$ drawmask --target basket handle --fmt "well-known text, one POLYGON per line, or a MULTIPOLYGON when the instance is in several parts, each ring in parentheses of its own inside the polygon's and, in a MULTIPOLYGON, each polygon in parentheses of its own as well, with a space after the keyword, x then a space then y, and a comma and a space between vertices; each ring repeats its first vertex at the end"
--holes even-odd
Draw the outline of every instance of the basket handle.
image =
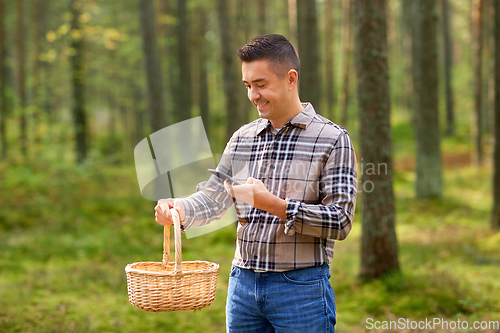
MULTIPOLYGON (((181 238, 182 232, 181 234, 180 220, 178 212, 174 209, 170 209, 170 212, 173 218, 174 224, 175 246, 175 274, 182 274, 182 247, 181 238)), ((163 263, 166 265, 170 260, 170 226, 164 226, 164 240, 163 263)))

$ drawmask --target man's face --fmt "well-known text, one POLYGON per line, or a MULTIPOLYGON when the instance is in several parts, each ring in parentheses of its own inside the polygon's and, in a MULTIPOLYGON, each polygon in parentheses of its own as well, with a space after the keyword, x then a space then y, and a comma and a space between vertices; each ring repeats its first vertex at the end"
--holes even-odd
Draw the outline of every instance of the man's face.
POLYGON ((288 74, 281 78, 270 69, 269 60, 258 60, 256 61, 242 63, 242 79, 247 89, 249 99, 256 107, 260 117, 270 120, 273 124, 283 119, 287 118, 289 99, 290 101, 290 93, 288 87, 288 74))

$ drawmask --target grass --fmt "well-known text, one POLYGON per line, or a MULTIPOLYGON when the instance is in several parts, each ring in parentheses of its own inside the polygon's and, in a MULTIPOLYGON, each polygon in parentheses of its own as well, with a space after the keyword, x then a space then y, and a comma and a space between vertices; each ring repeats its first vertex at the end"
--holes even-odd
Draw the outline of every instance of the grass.
MULTIPOLYGON (((230 263, 234 252, 235 233, 232 225, 203 236, 183 240, 184 260, 208 260, 221 264, 216 299, 210 307, 195 312, 149 313, 131 306, 128 301, 124 268, 128 263, 139 261, 160 261, 162 252, 162 227, 154 223, 153 204, 140 196, 133 165, 111 165, 95 159, 80 167, 43 160, 30 163, 12 159, 0 164, 0 332, 222 332, 226 329, 224 309, 230 263)), ((395 183, 399 256, 402 272, 369 283, 358 280, 361 226, 359 211, 351 234, 346 241, 337 242, 331 281, 337 296, 338 332, 364 332, 367 318, 382 320, 440 318, 468 320, 500 320, 500 238, 489 231, 489 211, 491 204, 491 170, 484 168, 478 170, 463 166, 444 170, 445 193, 441 200, 414 200, 414 173, 404 168, 395 173, 395 183)), ((445 153, 456 148, 464 149, 464 143, 449 141, 444 146, 445 153)), ((397 159, 407 158, 405 151, 404 147, 395 146, 397 159)), ((405 133, 405 128, 396 128, 396 132, 405 133)))
POLYGON ((492 277, 500 275, 500 236, 489 232, 489 211, 491 203, 489 192, 489 171, 463 168, 445 172, 446 189, 444 199, 415 201, 412 177, 401 173, 397 175, 396 191, 397 221, 397 233, 399 245, 399 257, 402 268, 401 274, 391 275, 379 280, 366 283, 356 280, 359 263, 358 255, 360 228, 356 224, 348 242, 339 242, 336 247, 336 257, 332 266, 332 284, 337 294, 338 315, 340 319, 339 332, 363 331, 366 319, 389 320, 396 318, 412 318, 417 321, 426 318, 442 318, 467 320, 471 323, 477 320, 500 320, 500 280, 492 277))
MULTIPOLYGON (((75 170, 38 163, 29 165, 12 162, 0 164, 2 177, 0 209, 2 216, 0 230, 0 332, 142 332, 173 331, 198 332, 200 327, 206 327, 205 332, 219 332, 224 330, 225 278, 219 279, 219 290, 214 305, 194 316, 187 312, 163 314, 148 313, 133 307, 128 303, 124 267, 129 263, 140 261, 160 261, 162 254, 162 227, 154 223, 153 204, 140 196, 133 168, 88 165, 75 170)), ((199 239, 185 240, 184 260, 201 258, 222 263, 221 276, 227 276, 234 238, 223 247, 219 244, 209 245, 228 237, 232 230, 227 229, 200 243, 199 239)))

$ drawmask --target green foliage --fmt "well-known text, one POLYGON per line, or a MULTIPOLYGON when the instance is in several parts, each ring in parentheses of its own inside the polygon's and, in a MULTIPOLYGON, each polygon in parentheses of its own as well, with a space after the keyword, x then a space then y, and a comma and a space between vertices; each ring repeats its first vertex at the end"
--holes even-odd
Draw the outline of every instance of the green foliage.
POLYGON ((175 331, 198 332, 200 327, 205 327, 207 332, 221 332, 224 326, 224 306, 229 266, 234 247, 234 228, 227 228, 210 235, 184 241, 184 260, 202 259, 220 262, 222 266, 219 291, 214 305, 204 311, 166 314, 147 313, 133 307, 128 303, 124 267, 129 263, 140 261, 161 261, 163 237, 162 227, 154 222, 153 203, 142 198, 139 193, 134 168, 104 165, 101 160, 97 159, 78 167, 70 167, 64 163, 26 163, 11 161, 0 163, 0 173, 4 176, 0 191, 0 273, 0 332, 44 331, 49 332, 91 332, 114 331, 126 332, 175 331))
MULTIPOLYGON (((399 317, 406 317, 410 316, 416 318, 432 317, 437 315, 451 317, 460 313, 467 315, 475 311, 462 305, 461 299, 466 291, 460 287, 456 277, 448 273, 435 271, 424 273, 419 273, 395 274, 389 275, 379 280, 372 281, 367 283, 360 283, 352 285, 350 289, 355 292, 356 298, 359 297, 358 302, 363 302, 363 310, 367 316, 387 318, 390 314, 399 317)), ((472 295, 468 297, 472 300, 472 295)))

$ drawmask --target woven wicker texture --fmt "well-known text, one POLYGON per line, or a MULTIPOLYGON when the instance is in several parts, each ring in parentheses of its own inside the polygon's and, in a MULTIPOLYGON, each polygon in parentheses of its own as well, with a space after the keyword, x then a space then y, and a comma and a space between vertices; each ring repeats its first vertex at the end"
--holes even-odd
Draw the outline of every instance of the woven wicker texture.
POLYGON ((175 263, 170 262, 170 227, 164 227, 164 245, 163 262, 139 262, 127 265, 125 269, 127 277, 127 286, 130 303, 146 311, 159 312, 200 309, 211 304, 215 297, 218 273, 220 268, 218 264, 205 261, 198 261, 182 262, 181 234, 179 216, 176 210, 170 209, 174 219, 175 239, 175 263))

